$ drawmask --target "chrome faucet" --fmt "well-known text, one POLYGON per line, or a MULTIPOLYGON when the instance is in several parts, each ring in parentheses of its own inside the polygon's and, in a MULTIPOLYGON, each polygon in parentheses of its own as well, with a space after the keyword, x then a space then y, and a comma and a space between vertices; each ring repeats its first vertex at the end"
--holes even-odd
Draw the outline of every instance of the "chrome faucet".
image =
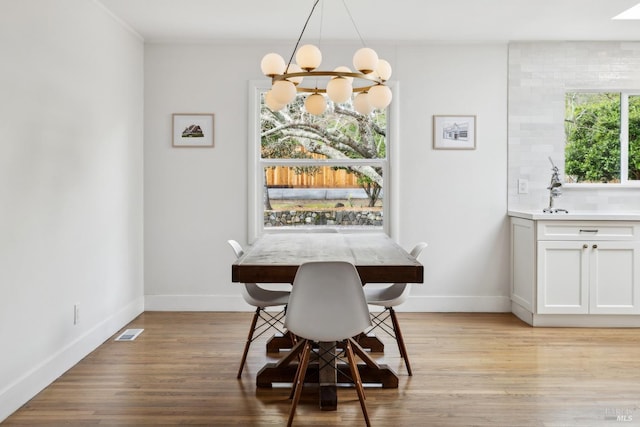
POLYGON ((542 211, 548 213, 568 213, 567 209, 555 208, 553 206, 554 199, 558 197, 562 194, 560 190, 562 183, 559 176, 559 170, 557 166, 556 167, 552 160, 550 156, 549 159, 552 166, 552 174, 550 184, 547 188, 550 192, 549 199, 549 206, 542 211))

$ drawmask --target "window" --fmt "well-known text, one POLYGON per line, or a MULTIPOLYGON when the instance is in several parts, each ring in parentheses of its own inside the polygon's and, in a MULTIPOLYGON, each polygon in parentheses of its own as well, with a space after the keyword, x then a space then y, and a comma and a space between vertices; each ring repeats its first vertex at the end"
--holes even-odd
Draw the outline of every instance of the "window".
POLYGON ((567 183, 627 183, 640 180, 640 96, 628 93, 600 92, 568 92, 565 98, 565 132, 566 136, 565 155, 565 178, 567 183))
POLYGON ((250 137, 250 183, 253 187, 250 208, 250 236, 256 236, 264 230, 283 230, 297 227, 314 228, 325 227, 338 228, 342 227, 366 230, 387 230, 386 218, 388 210, 386 199, 389 168, 388 160, 387 111, 378 110, 366 116, 356 113, 350 104, 334 105, 329 99, 327 111, 322 116, 315 116, 306 112, 304 108, 305 95, 300 95, 280 112, 272 112, 264 103, 264 94, 269 88, 255 84, 253 97, 254 109, 251 126, 255 130, 250 137))

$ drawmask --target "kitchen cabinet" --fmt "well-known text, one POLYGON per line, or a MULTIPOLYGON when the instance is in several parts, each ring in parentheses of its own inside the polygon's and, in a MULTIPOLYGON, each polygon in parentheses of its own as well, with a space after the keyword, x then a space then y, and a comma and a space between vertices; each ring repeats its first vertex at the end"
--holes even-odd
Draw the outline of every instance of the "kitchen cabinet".
POLYGON ((560 326, 640 326, 640 267, 640 222, 630 221, 575 220, 563 215, 559 220, 547 215, 539 220, 511 216, 511 295, 513 312, 522 319, 533 325, 560 326))

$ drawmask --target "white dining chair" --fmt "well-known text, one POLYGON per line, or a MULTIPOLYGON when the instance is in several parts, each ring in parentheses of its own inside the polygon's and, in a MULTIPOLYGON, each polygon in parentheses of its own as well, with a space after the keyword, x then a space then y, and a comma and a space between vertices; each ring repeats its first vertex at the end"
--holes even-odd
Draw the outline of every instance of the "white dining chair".
MULTIPOLYGON (((409 295, 411 287, 409 283, 396 283, 382 288, 365 287, 364 290, 367 304, 374 306, 380 306, 385 308, 380 312, 371 312, 372 327, 366 332, 369 333, 376 329, 379 329, 384 331, 396 340, 400 354, 405 364, 409 376, 413 376, 406 348, 394 307, 400 305, 405 302, 409 295), (389 326, 389 320, 392 322, 389 326)), ((428 245, 426 242, 420 242, 411 250, 410 255, 417 259, 420 254, 428 245)))
MULTIPOLYGON (((354 383, 367 426, 370 424, 364 400, 364 390, 354 355, 351 338, 365 331, 371 324, 368 307, 365 300, 362 284, 358 272, 353 264, 341 261, 321 261, 304 263, 298 268, 290 295, 285 327, 299 338, 303 347, 293 386, 293 398, 287 426, 291 426, 300 397, 312 349, 312 342, 343 342, 342 347, 346 355, 352 378, 350 380, 354 383)), ((327 363, 327 359, 340 356, 333 352, 329 354, 318 354, 319 363, 327 363)))
MULTIPOLYGON (((269 290, 262 288, 257 283, 243 283, 240 288, 243 299, 250 305, 256 307, 252 320, 237 376, 238 380, 241 377, 251 343, 256 339, 268 331, 272 329, 284 334, 282 327, 290 292, 269 290), (266 311, 265 308, 283 306, 282 310, 275 312, 266 311)), ((228 243, 234 251, 237 258, 239 258, 245 253, 242 247, 236 240, 228 240, 228 243)))

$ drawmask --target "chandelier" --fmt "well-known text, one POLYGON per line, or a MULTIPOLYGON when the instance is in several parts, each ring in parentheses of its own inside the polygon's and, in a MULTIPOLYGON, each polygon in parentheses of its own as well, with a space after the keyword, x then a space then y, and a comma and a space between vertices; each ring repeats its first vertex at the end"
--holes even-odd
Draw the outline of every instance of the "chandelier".
MULTIPOLYGON (((320 0, 316 0, 306 21, 287 64, 282 56, 276 53, 269 53, 262 58, 261 67, 263 74, 272 79, 272 87, 265 95, 265 103, 273 111, 279 111, 296 98, 297 93, 309 94, 304 101, 305 109, 311 114, 320 115, 325 111, 327 104, 325 94, 336 104, 344 103, 350 100, 354 93, 353 106, 357 112, 365 115, 370 113, 375 109, 384 109, 390 104, 392 97, 391 91, 385 84, 393 72, 388 61, 379 58, 376 52, 371 48, 363 47, 356 51, 353 57, 354 72, 348 66, 340 66, 331 71, 318 70, 322 60, 322 54, 319 48, 309 43, 298 47, 316 7, 320 0), (312 84, 302 84, 306 77, 312 84), (292 62, 295 54, 296 63, 292 62)), ((364 42, 346 5, 343 0, 343 4, 364 47, 364 42)))

